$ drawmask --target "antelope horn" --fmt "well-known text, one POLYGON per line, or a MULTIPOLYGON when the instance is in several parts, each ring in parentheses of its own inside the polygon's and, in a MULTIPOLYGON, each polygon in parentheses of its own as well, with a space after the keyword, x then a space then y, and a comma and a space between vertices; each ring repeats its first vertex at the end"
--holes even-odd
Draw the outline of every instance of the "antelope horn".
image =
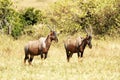
POLYGON ((86 28, 85 26, 85 30, 87 34, 89 34, 87 29, 86 28))
POLYGON ((53 30, 55 31, 56 26, 54 24, 54 29, 53 30))
POLYGON ((92 31, 92 26, 90 24, 90 35, 92 35, 93 29, 92 31))
POLYGON ((53 30, 49 27, 51 26, 47 26, 50 30, 51 31, 53 30))

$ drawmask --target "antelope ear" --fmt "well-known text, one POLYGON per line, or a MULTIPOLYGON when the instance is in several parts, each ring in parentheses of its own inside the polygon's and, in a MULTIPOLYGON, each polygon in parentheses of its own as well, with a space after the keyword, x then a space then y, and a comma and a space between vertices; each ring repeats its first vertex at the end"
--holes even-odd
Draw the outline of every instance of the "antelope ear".
POLYGON ((91 24, 90 27, 90 34, 92 37, 93 30, 91 24))
POLYGON ((56 27, 55 24, 53 29, 55 32, 56 27))
POLYGON ((52 29, 49 25, 47 27, 51 30, 49 31, 54 31, 52 29))
POLYGON ((88 31, 86 27, 84 27, 85 31, 87 34, 88 35, 89 35, 88 31))
POLYGON ((51 33, 54 31, 50 30, 51 33))
POLYGON ((86 39, 88 39, 89 35, 88 33, 86 36, 86 39))

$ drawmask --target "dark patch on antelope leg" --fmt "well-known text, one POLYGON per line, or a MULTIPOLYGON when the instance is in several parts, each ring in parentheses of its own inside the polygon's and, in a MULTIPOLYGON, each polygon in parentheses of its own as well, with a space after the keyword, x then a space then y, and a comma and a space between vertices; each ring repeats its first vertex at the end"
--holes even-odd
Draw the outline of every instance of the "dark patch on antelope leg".
POLYGON ((41 53, 41 59, 43 59, 43 53, 41 53))
POLYGON ((45 55, 44 59, 48 58, 47 57, 47 53, 45 53, 45 55))
POLYGON ((78 52, 77 51, 78 59, 80 57, 80 53, 78 52))
POLYGON ((30 57, 29 61, 28 61, 31 66, 32 61, 34 57, 35 56, 30 56, 30 57))
POLYGON ((26 63, 26 60, 30 58, 29 57, 28 54, 25 54, 24 63, 26 63))
POLYGON ((83 57, 83 52, 81 52, 81 57, 83 57))

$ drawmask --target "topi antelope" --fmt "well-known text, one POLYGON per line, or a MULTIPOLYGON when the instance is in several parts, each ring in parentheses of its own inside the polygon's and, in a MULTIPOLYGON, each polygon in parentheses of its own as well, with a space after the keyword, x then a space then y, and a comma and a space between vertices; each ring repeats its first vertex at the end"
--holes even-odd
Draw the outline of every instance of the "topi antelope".
POLYGON ((67 60, 69 63, 69 59, 72 57, 73 53, 77 53, 78 58, 80 58, 80 54, 81 52, 81 57, 83 57, 84 50, 87 44, 91 50, 92 46, 92 42, 91 44, 92 36, 92 29, 90 25, 91 32, 89 34, 86 28, 85 29, 85 30, 87 34, 85 38, 79 37, 75 39, 72 39, 70 38, 65 41, 64 40, 64 45, 66 52, 67 60))
POLYGON ((28 44, 24 47, 25 55, 24 62, 25 64, 27 59, 28 61, 28 62, 30 65, 32 61, 34 57, 34 56, 41 55, 41 60, 42 58, 46 59, 47 57, 48 51, 50 47, 53 40, 57 42, 58 42, 58 40, 55 30, 52 30, 48 25, 48 27, 50 30, 50 32, 47 37, 42 37, 38 40, 33 41, 29 41, 28 44))

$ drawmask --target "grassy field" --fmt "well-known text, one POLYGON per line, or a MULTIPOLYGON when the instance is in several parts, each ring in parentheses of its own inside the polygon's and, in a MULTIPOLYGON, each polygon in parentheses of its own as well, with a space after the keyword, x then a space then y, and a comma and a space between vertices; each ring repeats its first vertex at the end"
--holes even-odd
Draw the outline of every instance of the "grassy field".
POLYGON ((60 38, 63 36, 59 36, 59 42, 57 43, 53 43, 48 54, 48 58, 46 60, 42 61, 40 58, 40 56, 35 57, 32 63, 32 67, 28 64, 24 65, 23 63, 24 55, 24 45, 30 40, 32 40, 32 38, 23 36, 18 40, 13 40, 13 39, 9 37, 4 35, 0 35, 0 80, 120 80, 120 42, 116 40, 111 41, 105 40, 107 41, 95 40, 93 39, 92 43, 94 48, 90 49, 87 47, 85 50, 83 59, 80 60, 82 61, 78 61, 77 54, 74 54, 70 61, 70 63, 67 63, 65 52, 62 41, 63 38, 60 38))
MULTIPOLYGON (((57 43, 53 43, 49 51, 47 60, 42 61, 40 58, 40 56, 36 56, 33 61, 31 66, 28 64, 24 65, 23 60, 24 62, 24 45, 29 41, 34 39, 32 38, 27 36, 22 36, 19 40, 15 40, 5 35, 0 35, 0 80, 120 80, 120 38, 119 38, 115 40, 112 39, 112 40, 109 39, 104 41, 102 40, 98 40, 93 38, 92 45, 93 43, 93 47, 92 49, 86 48, 84 53, 84 57, 79 61, 78 62, 77 54, 74 54, 69 63, 68 63, 66 59, 66 55, 65 51, 62 40, 66 37, 61 35, 57 38, 59 38, 59 42, 57 43)), ((39 9, 43 9, 49 7, 47 6, 53 3, 58 0, 13 0, 15 5, 17 9, 23 9, 29 7, 33 7, 39 9)))
POLYGON ((58 0, 12 0, 14 3, 14 7, 15 5, 17 9, 22 9, 26 8, 33 7, 37 9, 47 9, 49 6, 50 5, 57 1, 58 0))

